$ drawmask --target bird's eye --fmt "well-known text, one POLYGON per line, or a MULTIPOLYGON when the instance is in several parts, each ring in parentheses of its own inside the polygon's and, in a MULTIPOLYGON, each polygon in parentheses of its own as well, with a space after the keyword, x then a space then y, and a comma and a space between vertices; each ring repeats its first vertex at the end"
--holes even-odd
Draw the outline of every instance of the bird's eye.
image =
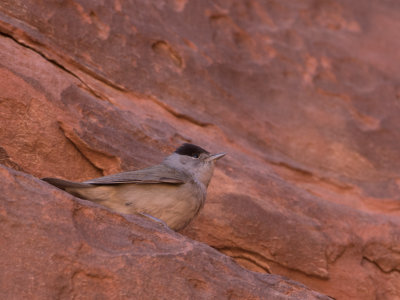
POLYGON ((192 157, 195 158, 199 158, 199 154, 193 154, 192 157))

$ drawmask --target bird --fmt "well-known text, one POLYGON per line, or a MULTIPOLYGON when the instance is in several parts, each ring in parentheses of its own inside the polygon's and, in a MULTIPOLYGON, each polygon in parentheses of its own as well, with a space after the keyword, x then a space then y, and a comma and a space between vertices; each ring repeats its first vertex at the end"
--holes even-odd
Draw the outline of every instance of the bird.
POLYGON ((47 177, 42 180, 77 197, 100 204, 118 213, 143 215, 167 225, 172 230, 179 231, 186 227, 198 214, 206 201, 207 188, 212 177, 216 161, 226 155, 226 153, 212 154, 199 146, 185 142, 159 164, 142 169, 114 174, 93 179, 82 182, 76 182, 55 178, 47 177))

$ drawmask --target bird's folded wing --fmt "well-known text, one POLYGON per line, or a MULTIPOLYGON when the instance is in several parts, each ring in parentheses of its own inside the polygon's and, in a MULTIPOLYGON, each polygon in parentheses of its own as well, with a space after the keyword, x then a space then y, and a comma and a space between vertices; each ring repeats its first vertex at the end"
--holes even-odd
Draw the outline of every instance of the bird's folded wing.
POLYGON ((181 184, 185 183, 185 175, 181 172, 161 164, 144 169, 134 171, 130 171, 106 176, 90 180, 83 182, 84 184, 101 185, 108 185, 130 183, 143 184, 154 183, 154 184, 158 183, 181 184))

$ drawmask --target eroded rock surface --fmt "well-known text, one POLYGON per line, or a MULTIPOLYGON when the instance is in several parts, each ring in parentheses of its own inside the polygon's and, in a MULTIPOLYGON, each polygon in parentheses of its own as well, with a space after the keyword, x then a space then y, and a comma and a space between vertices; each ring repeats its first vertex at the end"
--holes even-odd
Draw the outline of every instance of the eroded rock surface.
POLYGON ((302 285, 281 276, 264 274, 248 271, 239 266, 230 258, 203 244, 189 239, 145 218, 118 215, 84 200, 79 200, 44 183, 28 175, 0 166, 0 174, 2 181, 0 197, 0 226, 1 234, 0 263, 2 270, 0 277, 0 295, 2 299, 208 299, 330 299, 302 285))
MULTIPOLYGON (((45 5, 40 1, 23 1, 1 1, 0 10, 0 163, 37 177, 54 176, 75 180, 82 180, 125 170, 144 167, 159 161, 183 141, 193 142, 211 151, 224 151, 230 154, 218 163, 204 210, 183 234, 209 245, 230 256, 249 270, 285 275, 318 291, 340 299, 400 299, 399 250, 400 238, 400 76, 396 62, 400 61, 400 4, 395 1, 232 1, 83 1, 64 1, 45 5)), ((98 281, 83 270, 75 276, 88 287, 98 281)), ((31 191, 47 194, 54 190, 36 183, 31 191)), ((90 208, 92 220, 101 208, 90 208)), ((128 232, 136 219, 121 231, 128 232)), ((121 217, 107 212, 107 219, 121 217)), ((14 201, 21 197, 15 190, 14 201)))

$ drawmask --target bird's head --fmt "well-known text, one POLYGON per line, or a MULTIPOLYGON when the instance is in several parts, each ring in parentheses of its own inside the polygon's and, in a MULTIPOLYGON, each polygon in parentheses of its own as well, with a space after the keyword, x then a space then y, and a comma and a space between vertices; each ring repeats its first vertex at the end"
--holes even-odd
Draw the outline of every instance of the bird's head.
POLYGON ((198 146, 193 144, 185 143, 175 150, 175 152, 173 153, 164 160, 164 164, 165 164, 180 171, 185 173, 204 184, 207 188, 213 174, 214 166, 216 161, 226 155, 226 153, 211 154, 204 149, 198 146))

